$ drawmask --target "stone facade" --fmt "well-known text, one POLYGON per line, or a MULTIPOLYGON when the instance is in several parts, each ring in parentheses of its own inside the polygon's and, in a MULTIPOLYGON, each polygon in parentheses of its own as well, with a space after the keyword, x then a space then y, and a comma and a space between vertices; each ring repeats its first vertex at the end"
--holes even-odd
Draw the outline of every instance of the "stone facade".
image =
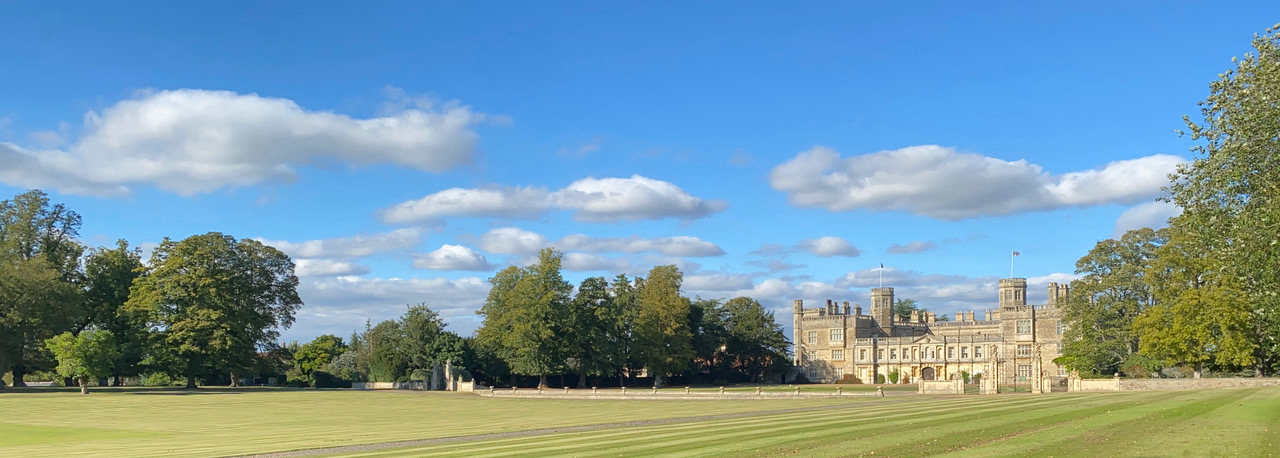
POLYGON ((959 312, 953 321, 937 321, 933 312, 914 313, 904 322, 893 315, 894 292, 892 287, 872 288, 870 313, 864 314, 861 305, 839 304, 828 300, 824 307, 806 308, 801 300, 794 301, 794 375, 803 374, 811 381, 829 383, 851 374, 864 383, 874 383, 876 373, 884 377, 897 368, 900 375, 899 383, 913 383, 918 380, 954 380, 962 377, 961 371, 1006 383, 1023 383, 1039 392, 1044 385, 1032 380, 1046 380, 1051 384, 1063 383, 1068 373, 1051 361, 1060 355, 1063 326, 1059 304, 1064 303, 1068 292, 1067 285, 1049 283, 1049 301, 1043 305, 1027 305, 1026 300, 1026 278, 1000 279, 996 308, 985 312, 982 320, 977 320, 973 311, 959 312))

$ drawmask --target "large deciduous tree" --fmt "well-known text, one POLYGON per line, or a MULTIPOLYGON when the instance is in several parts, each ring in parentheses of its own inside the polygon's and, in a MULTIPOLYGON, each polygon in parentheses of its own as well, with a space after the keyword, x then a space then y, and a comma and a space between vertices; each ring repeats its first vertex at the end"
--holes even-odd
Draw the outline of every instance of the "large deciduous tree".
POLYGON ((1138 339, 1133 330, 1134 320, 1155 302, 1154 291, 1145 277, 1156 255, 1156 250, 1167 241, 1166 230, 1139 229, 1125 234, 1118 240, 1110 239, 1098 242, 1092 250, 1078 261, 1076 273, 1084 275, 1070 284, 1072 293, 1064 307, 1064 318, 1069 324, 1064 339, 1062 355, 1054 361, 1068 368, 1086 374, 1111 374, 1132 363, 1139 349, 1138 339))
POLYGON ((81 276, 79 260, 84 248, 76 239, 81 223, 80 215, 59 204, 51 204, 46 193, 33 190, 0 202, 0 369, 12 370, 15 386, 23 386, 23 377, 29 370, 49 368, 51 362, 44 348, 44 340, 72 328, 81 318, 79 287, 81 276))
POLYGON ((643 282, 641 277, 631 280, 624 274, 619 274, 610 285, 610 292, 613 302, 613 313, 609 318, 610 324, 618 338, 609 349, 611 353, 610 357, 620 363, 616 367, 619 380, 619 386, 625 386, 625 375, 641 364, 636 360, 634 351, 635 333, 635 322, 639 312, 638 289, 643 282))
POLYGON ((635 323, 635 339, 634 350, 638 360, 647 368, 653 377, 655 387, 660 387, 664 376, 684 370, 689 366, 694 355, 688 319, 692 302, 681 294, 683 275, 675 265, 653 267, 638 290, 639 308, 635 323))
POLYGON ((294 263, 280 251, 251 239, 238 240, 222 233, 206 233, 175 242, 167 238, 154 250, 150 263, 152 271, 136 282, 126 308, 146 314, 148 323, 180 367, 173 368, 187 377, 187 388, 194 388, 199 370, 208 367, 228 371, 233 386, 238 385, 236 373, 250 366, 260 347, 276 340, 280 329, 289 327, 302 303, 296 291, 298 280, 294 273, 294 263))
POLYGON ((765 376, 785 373, 790 366, 789 349, 790 343, 783 332, 782 326, 777 323, 773 314, 769 312, 757 301, 748 297, 736 297, 724 303, 724 328, 728 338, 725 345, 727 354, 732 360, 734 370, 746 375, 751 382, 761 382, 765 376))
POLYGON ((119 349, 118 358, 112 368, 113 385, 120 386, 121 377, 139 375, 138 366, 146 355, 148 334, 145 325, 145 318, 129 312, 123 308, 128 299, 132 285, 145 271, 139 250, 130 248, 126 240, 120 239, 114 249, 100 248, 91 250, 85 261, 84 304, 85 318, 76 329, 82 329, 90 326, 111 332, 119 349))
POLYGON ((578 387, 585 388, 587 375, 599 376, 616 374, 623 368, 626 362, 625 343, 626 336, 625 319, 617 301, 610 292, 608 280, 603 277, 590 277, 583 280, 570 304, 570 318, 571 328, 562 333, 567 341, 566 348, 579 376, 578 387))
POLYGON ((1134 322, 1134 330, 1139 339, 1141 353, 1171 364, 1192 364, 1196 378, 1200 377, 1206 364, 1211 363, 1221 367, 1249 367, 1253 362, 1255 341, 1244 294, 1232 276, 1212 267, 1212 260, 1202 248, 1196 246, 1196 237, 1176 226, 1170 229, 1170 240, 1156 250, 1157 256, 1148 272, 1148 280, 1153 286, 1156 303, 1144 311, 1134 322))
POLYGON ((560 332, 570 327, 569 303, 573 286, 561 277, 561 252, 548 248, 541 251, 538 262, 525 268, 509 267, 501 271, 490 280, 492 287, 486 303, 477 313, 484 316, 484 325, 476 332, 481 345, 490 345, 509 366, 513 374, 539 376, 539 387, 546 386, 546 376, 564 368, 566 360, 566 341, 560 332))
POLYGON ((58 375, 76 380, 81 389, 81 394, 87 394, 90 382, 110 375, 119 353, 113 334, 109 331, 88 329, 76 334, 66 332, 46 340, 45 344, 54 355, 58 363, 56 369, 58 375))
POLYGON ((1185 118, 1191 138, 1203 142, 1193 149, 1197 156, 1194 161, 1180 167, 1170 188, 1171 200, 1185 211, 1172 224, 1187 231, 1192 242, 1211 261, 1207 269, 1237 285, 1242 296, 1240 305, 1248 314, 1256 337, 1253 362, 1257 373, 1264 374, 1280 370, 1280 281, 1280 24, 1253 38, 1254 52, 1232 60, 1236 67, 1224 73, 1210 85, 1211 93, 1201 104, 1201 122, 1185 118))

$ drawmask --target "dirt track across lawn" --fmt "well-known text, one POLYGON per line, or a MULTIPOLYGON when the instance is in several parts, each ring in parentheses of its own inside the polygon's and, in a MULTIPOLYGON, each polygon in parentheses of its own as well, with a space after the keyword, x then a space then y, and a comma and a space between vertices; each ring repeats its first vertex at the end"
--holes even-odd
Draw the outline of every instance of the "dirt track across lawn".
POLYGON ((601 424, 493 433, 425 439, 383 442, 287 451, 248 455, 238 455, 243 458, 284 458, 358 453, 379 450, 498 439, 617 428, 682 423, 769 415, 819 410, 833 410, 859 407, 886 401, 874 401, 854 404, 849 404, 726 414, 601 424))

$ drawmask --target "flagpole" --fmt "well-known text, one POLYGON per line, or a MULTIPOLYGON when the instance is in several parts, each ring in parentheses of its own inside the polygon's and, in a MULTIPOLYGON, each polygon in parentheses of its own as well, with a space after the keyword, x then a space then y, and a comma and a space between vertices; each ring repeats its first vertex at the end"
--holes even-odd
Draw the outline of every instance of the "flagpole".
POLYGON ((879 269, 878 268, 879 274, 879 287, 883 287, 883 271, 884 267, 882 262, 879 269))
POLYGON ((1013 277, 1014 267, 1014 260, 1016 257, 1016 251, 1011 251, 1011 256, 1010 273, 1009 278, 1015 278, 1013 277))

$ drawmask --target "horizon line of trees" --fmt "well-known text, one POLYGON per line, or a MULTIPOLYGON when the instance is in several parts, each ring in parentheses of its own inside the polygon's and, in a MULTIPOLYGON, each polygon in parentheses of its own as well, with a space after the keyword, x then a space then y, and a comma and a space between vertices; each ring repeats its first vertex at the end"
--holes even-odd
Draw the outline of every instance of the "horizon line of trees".
POLYGON ((44 191, 32 190, 0 202, 0 373, 10 373, 13 386, 23 386, 28 373, 56 374, 84 389, 104 378, 117 387, 126 379, 145 379, 148 384, 169 384, 181 379, 189 389, 201 384, 239 385, 240 380, 273 375, 282 383, 309 386, 338 386, 355 381, 429 380, 439 387, 446 367, 469 380, 473 372, 487 382, 517 384, 522 376, 536 377, 543 387, 548 375, 576 375, 581 387, 589 377, 619 377, 622 385, 644 370, 655 377, 655 384, 672 375, 711 381, 758 381, 783 374, 790 367, 789 344, 774 316, 753 298, 690 299, 681 295, 682 273, 674 266, 655 266, 647 278, 586 278, 576 289, 560 276, 560 252, 545 249, 535 265, 503 269, 490 280, 493 288, 480 312, 486 320, 473 338, 446 331, 443 319, 425 304, 411 305, 400 318, 367 325, 347 339, 324 334, 305 344, 279 342, 279 331, 290 327, 302 302, 292 260, 284 253, 256 241, 213 232, 176 241, 165 238, 144 263, 140 249, 120 238, 114 247, 87 248, 79 239, 80 214, 52 202, 44 191))
POLYGON ((1055 362, 1086 375, 1126 374, 1139 377, 1172 366, 1186 366, 1197 378, 1206 370, 1227 373, 1245 371, 1262 377, 1280 372, 1280 87, 1280 23, 1252 39, 1255 52, 1231 60, 1236 65, 1210 84, 1210 96, 1200 103, 1202 121, 1196 122, 1184 116, 1190 138, 1196 141, 1194 161, 1180 165, 1169 186, 1167 200, 1183 210, 1162 230, 1142 229, 1127 232, 1117 240, 1103 240, 1076 263, 1081 278, 1072 282, 1064 313, 1069 324, 1062 354, 1055 362))

